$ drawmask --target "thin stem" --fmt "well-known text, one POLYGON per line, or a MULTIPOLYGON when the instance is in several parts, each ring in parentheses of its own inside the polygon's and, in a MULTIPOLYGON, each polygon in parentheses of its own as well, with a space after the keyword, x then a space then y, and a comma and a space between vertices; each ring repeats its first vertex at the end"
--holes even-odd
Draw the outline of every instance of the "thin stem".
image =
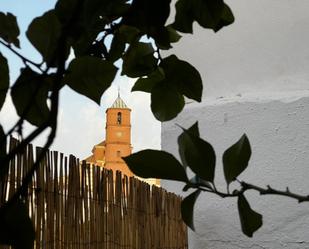
POLYGON ((35 130, 12 151, 3 159, 4 163, 7 160, 11 160, 16 154, 24 149, 30 141, 31 141, 42 132, 49 126, 51 127, 51 131, 45 144, 41 152, 36 161, 32 166, 28 173, 23 179, 22 185, 18 189, 5 205, 8 205, 27 193, 28 185, 32 178, 34 173, 38 168, 40 166, 40 162, 44 157, 49 148, 53 142, 56 135, 57 127, 57 121, 59 105, 59 93, 61 86, 62 78, 65 72, 65 64, 66 58, 65 56, 66 42, 68 30, 78 17, 81 11, 80 4, 83 0, 81 0, 76 4, 74 14, 71 18, 70 22, 63 28, 59 40, 56 52, 53 57, 52 61, 59 59, 58 67, 54 81, 53 87, 51 91, 51 108, 48 120, 35 130), (55 56, 59 53, 59 57, 55 56))
POLYGON ((289 197, 298 200, 299 203, 309 201, 309 195, 301 195, 294 193, 290 192, 289 188, 287 187, 285 191, 277 190, 268 185, 267 184, 267 188, 262 188, 252 184, 248 183, 242 181, 241 184, 243 191, 243 192, 247 190, 254 190, 258 191, 261 195, 279 195, 289 197))
POLYGON ((214 191, 214 192, 218 192, 216 186, 214 182, 212 184, 214 191))
POLYGON ((201 187, 197 187, 197 189, 198 189, 205 192, 214 193, 214 190, 206 188, 201 187))
POLYGON ((304 202, 309 202, 309 195, 301 195, 294 193, 291 192, 288 187, 287 187, 285 191, 279 190, 277 190, 268 185, 267 184, 267 188, 263 188, 246 182, 237 180, 240 183, 241 187, 239 190, 234 190, 233 193, 226 192, 226 193, 218 191, 215 187, 212 189, 208 189, 204 188, 201 186, 196 186, 195 188, 199 189, 199 190, 215 194, 223 198, 232 197, 237 197, 244 193, 246 191, 250 190, 254 190, 260 193, 260 195, 276 195, 283 196, 291 198, 298 200, 299 203, 304 202))
POLYGON ((28 185, 32 178, 34 173, 38 168, 42 159, 43 159, 46 153, 53 142, 56 135, 57 127, 57 120, 59 105, 59 93, 61 86, 61 80, 65 69, 64 66, 65 62, 65 58, 60 62, 62 62, 57 71, 54 83, 54 86, 52 90, 51 101, 51 109, 50 113, 49 118, 44 124, 39 127, 34 131, 25 139, 13 150, 8 154, 6 158, 10 160, 20 151, 24 149, 30 141, 31 141, 49 126, 51 126, 51 131, 46 142, 36 160, 36 161, 23 179, 22 184, 17 190, 14 194, 5 205, 9 205, 15 201, 21 196, 25 195, 27 193, 28 185))
POLYGON ((0 39, 0 43, 3 45, 12 52, 20 58, 27 67, 27 63, 28 63, 34 66, 42 72, 44 71, 41 68, 41 64, 37 63, 34 62, 25 57, 17 51, 14 49, 13 49, 11 45, 6 43, 1 40, 0 39))

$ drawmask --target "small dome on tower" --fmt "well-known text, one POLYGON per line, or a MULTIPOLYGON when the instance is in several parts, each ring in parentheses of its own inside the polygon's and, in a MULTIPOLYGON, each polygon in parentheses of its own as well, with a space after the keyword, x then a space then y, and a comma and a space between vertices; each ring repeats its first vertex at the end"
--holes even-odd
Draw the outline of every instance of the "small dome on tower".
POLYGON ((109 108, 122 108, 120 109, 124 108, 128 108, 127 106, 121 98, 119 93, 118 92, 118 96, 117 98, 114 102, 112 106, 109 108))

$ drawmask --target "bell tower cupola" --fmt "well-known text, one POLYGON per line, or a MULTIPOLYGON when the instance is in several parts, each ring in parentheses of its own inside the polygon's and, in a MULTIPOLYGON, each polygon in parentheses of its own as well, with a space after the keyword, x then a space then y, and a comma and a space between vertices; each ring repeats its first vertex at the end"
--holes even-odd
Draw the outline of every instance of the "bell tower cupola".
POLYGON ((121 158, 130 155, 132 151, 131 142, 131 110, 124 102, 120 96, 119 91, 118 96, 114 102, 111 107, 106 110, 106 137, 105 144, 106 142, 105 155, 105 167, 114 171, 119 170, 128 176, 133 176, 132 172, 129 169, 125 163, 121 158))

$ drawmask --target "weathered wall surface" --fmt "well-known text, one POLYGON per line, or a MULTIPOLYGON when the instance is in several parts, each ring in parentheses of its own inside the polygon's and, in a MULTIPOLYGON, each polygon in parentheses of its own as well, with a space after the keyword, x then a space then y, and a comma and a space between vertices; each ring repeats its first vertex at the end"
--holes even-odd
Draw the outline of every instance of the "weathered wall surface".
MULTIPOLYGON (((277 1, 261 0, 226 0, 234 12, 236 19, 234 24, 216 33, 205 30, 194 24, 194 35, 185 35, 179 44, 175 45, 175 52, 179 58, 187 60, 200 71, 204 82, 203 104, 190 103, 176 119, 162 124, 162 148, 177 155, 177 140, 180 130, 174 123, 189 127, 198 119, 202 136, 214 145, 217 155, 216 183, 221 190, 225 190, 221 159, 224 150, 237 141, 243 133, 247 134, 251 142, 253 153, 248 169, 239 178, 263 186, 270 185, 283 190, 290 185, 292 191, 305 194, 309 192, 309 51, 308 47, 309 41, 309 1, 305 0, 294 1, 286 0, 277 1)), ((252 191, 246 194, 253 208, 264 215, 264 225, 250 240, 241 233, 236 200, 225 200, 206 194, 202 194, 196 205, 195 219, 197 233, 190 233, 190 249, 235 249, 244 248, 259 249, 263 248, 276 249, 284 248, 288 249, 309 248, 309 203, 299 204, 295 201, 281 197, 261 196, 252 191)), ((169 190, 179 192, 181 185, 163 180, 161 185, 169 190)))
MULTIPOLYGON (((178 156, 176 144, 180 130, 174 123, 189 127, 198 119, 200 128, 201 136, 213 145, 217 156, 216 183, 218 188, 224 191, 226 187, 223 175, 221 158, 225 149, 238 140, 243 133, 247 134, 251 143, 253 153, 248 169, 238 178, 263 187, 269 184, 274 187, 285 190, 286 186, 291 186, 289 190, 305 194, 309 192, 309 169, 308 165, 309 159, 309 96, 297 99, 279 99, 275 100, 263 99, 246 99, 242 98, 227 101, 223 99, 214 103, 206 103, 202 105, 189 104, 186 109, 177 119, 162 125, 162 148, 178 156)), ((302 248, 309 248, 309 208, 308 203, 299 204, 295 201, 283 197, 261 196, 252 191, 245 194, 253 209, 263 214, 264 226, 250 239, 241 233, 236 200, 223 199, 207 194, 201 194, 196 206, 195 215, 196 233, 190 233, 190 249, 232 249, 247 248, 258 249, 263 248, 276 249, 287 248, 291 249, 302 248)), ((162 186, 179 194, 182 185, 172 182, 162 181, 162 186)))
POLYGON ((195 22, 193 35, 184 35, 178 44, 176 43, 172 52, 193 64, 200 72, 205 83, 204 88, 204 97, 234 96, 240 93, 249 92, 294 91, 308 89, 309 71, 309 20, 308 16, 309 8, 309 1, 305 0, 292 1, 288 0, 226 0, 235 15, 235 22, 216 33, 202 28, 195 22))

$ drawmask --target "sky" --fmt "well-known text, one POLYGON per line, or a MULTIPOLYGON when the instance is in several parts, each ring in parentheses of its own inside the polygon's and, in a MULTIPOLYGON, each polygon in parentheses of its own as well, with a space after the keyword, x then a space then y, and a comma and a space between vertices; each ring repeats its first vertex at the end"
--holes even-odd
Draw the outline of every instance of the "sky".
MULTIPOLYGON (((68 87, 64 87, 61 91, 60 96, 60 101, 57 136, 51 148, 67 155, 72 154, 82 159, 90 155, 94 145, 105 139, 105 110, 112 105, 118 94, 118 86, 119 88, 121 97, 131 110, 132 140, 133 152, 148 148, 160 149, 160 140, 161 123, 154 118, 150 109, 150 94, 139 92, 130 92, 135 80, 118 75, 110 87, 102 96, 100 106, 91 100, 75 92, 68 87)), ((56 0, 13 0, 0 0, 0 10, 4 12, 10 12, 16 16, 21 32, 20 38, 21 46, 21 52, 24 56, 28 57, 37 62, 41 62, 41 56, 32 46, 28 41, 25 35, 28 26, 33 18, 40 16, 46 11, 54 7, 56 0)), ((6 131, 16 122, 17 118, 16 112, 8 93, 3 109, 0 111, 0 122, 6 131)), ((0 50, 7 58, 9 62, 11 85, 15 81, 19 74, 19 70, 23 65, 20 59, 14 55, 4 47, 0 45, 0 50)), ((35 145, 42 146, 46 139, 47 131, 32 143, 35 145)), ((26 133, 35 128, 27 123, 24 128, 26 133)))

